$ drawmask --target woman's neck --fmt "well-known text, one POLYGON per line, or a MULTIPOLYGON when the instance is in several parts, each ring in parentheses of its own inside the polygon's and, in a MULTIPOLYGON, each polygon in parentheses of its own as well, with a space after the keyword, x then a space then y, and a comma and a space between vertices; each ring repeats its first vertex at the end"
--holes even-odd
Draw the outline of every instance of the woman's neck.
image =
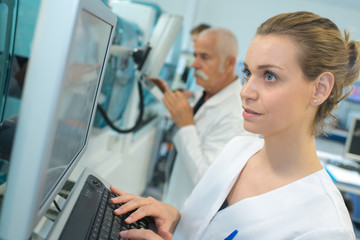
POLYGON ((315 145, 315 137, 309 134, 295 135, 289 134, 281 134, 274 136, 264 136, 264 148, 259 153, 259 160, 264 164, 268 164, 268 167, 281 174, 301 177, 302 176, 310 174, 322 168, 322 167, 317 157, 315 145))

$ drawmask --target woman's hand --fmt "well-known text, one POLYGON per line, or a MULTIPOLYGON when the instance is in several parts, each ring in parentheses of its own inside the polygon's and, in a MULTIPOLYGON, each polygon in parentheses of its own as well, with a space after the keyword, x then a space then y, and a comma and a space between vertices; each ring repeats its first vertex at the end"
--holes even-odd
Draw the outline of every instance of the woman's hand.
POLYGON ((120 236, 123 238, 133 239, 144 240, 171 240, 172 238, 172 234, 166 231, 162 232, 159 232, 158 230, 158 234, 154 233, 152 230, 146 229, 133 229, 129 230, 120 232, 120 236))
POLYGON ((180 218, 180 213, 173 207, 165 203, 159 201, 151 197, 144 198, 131 194, 122 191, 112 186, 110 188, 112 192, 120 196, 111 199, 112 203, 117 204, 123 203, 123 205, 119 208, 114 211, 115 214, 119 215, 135 210, 125 221, 126 223, 130 224, 135 222, 144 217, 149 216, 153 217, 156 225, 157 229, 159 235, 156 235, 153 231, 149 230, 141 229, 132 229, 121 233, 121 236, 125 238, 140 239, 171 239, 173 233, 180 218))

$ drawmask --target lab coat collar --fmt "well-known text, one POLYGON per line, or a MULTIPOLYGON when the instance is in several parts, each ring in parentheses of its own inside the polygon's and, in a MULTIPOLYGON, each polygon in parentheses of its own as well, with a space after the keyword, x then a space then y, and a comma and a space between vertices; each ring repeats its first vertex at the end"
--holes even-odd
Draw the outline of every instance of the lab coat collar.
MULTIPOLYGON (((207 100, 205 102, 195 115, 195 117, 202 114, 203 111, 204 113, 204 109, 214 106, 218 106, 217 105, 222 103, 226 98, 232 97, 234 92, 238 92, 238 93, 240 97, 240 93, 242 85, 241 80, 240 78, 236 78, 233 82, 211 97, 207 100)), ((195 102, 196 102, 199 100, 197 99, 195 102)))
MULTIPOLYGON (((216 178, 211 181, 205 181, 210 178, 203 177, 196 186, 185 205, 182 216, 183 220, 179 222, 178 230, 187 232, 186 236, 190 239, 200 239, 209 223, 215 215, 228 195, 238 176, 250 157, 258 151, 263 145, 263 141, 257 138, 242 137, 238 137, 235 143, 232 141, 224 148, 215 161, 210 167, 206 173, 208 175, 216 172, 216 178), (238 151, 233 151, 233 147, 237 147, 239 139, 244 142, 241 153, 240 155, 238 151), (223 168, 223 171, 219 172, 219 168, 223 168), (187 225, 191 222, 191 226, 187 225)), ((180 233, 178 236, 183 234, 180 233)))

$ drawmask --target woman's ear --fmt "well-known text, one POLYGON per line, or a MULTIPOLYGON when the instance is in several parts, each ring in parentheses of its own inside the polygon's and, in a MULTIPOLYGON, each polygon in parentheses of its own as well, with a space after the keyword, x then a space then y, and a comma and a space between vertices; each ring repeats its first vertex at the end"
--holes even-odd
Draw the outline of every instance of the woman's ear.
POLYGON ((315 89, 314 93, 312 97, 312 103, 315 105, 319 105, 325 101, 329 96, 333 88, 335 79, 334 80, 334 75, 330 72, 325 72, 321 74, 320 74, 318 78, 315 81, 315 89))

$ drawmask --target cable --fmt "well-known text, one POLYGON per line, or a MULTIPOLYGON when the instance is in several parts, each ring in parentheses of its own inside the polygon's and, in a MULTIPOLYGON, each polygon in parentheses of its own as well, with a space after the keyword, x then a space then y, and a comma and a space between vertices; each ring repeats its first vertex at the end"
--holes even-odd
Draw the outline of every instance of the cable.
MULTIPOLYGON (((132 128, 126 129, 120 129, 116 126, 113 123, 108 116, 104 108, 99 104, 97 104, 97 108, 101 114, 107 124, 115 131, 122 134, 129 133, 135 131, 140 127, 142 123, 142 119, 144 111, 144 98, 143 93, 142 86, 139 79, 138 84, 138 88, 140 99, 140 110, 138 118, 135 124, 132 128)), ((144 63, 152 48, 151 48, 149 44, 144 48, 138 48, 133 50, 131 56, 133 57, 134 61, 138 66, 138 68, 139 72, 142 68, 144 63)), ((118 48, 114 50, 119 50, 119 52, 124 52, 124 48, 118 47, 118 48)), ((126 53, 128 51, 126 50, 125 50, 126 53)))
POLYGON ((144 99, 142 87, 140 81, 138 81, 138 88, 140 99, 140 110, 138 118, 135 124, 132 128, 126 129, 121 129, 114 125, 112 121, 111 121, 103 107, 99 104, 98 103, 97 108, 101 114, 107 124, 115 131, 122 134, 127 133, 129 133, 135 131, 141 126, 144 109, 144 99))
POLYGON ((61 209, 57 203, 56 200, 53 200, 53 202, 55 206, 59 213, 60 211, 61 213, 61 209))

